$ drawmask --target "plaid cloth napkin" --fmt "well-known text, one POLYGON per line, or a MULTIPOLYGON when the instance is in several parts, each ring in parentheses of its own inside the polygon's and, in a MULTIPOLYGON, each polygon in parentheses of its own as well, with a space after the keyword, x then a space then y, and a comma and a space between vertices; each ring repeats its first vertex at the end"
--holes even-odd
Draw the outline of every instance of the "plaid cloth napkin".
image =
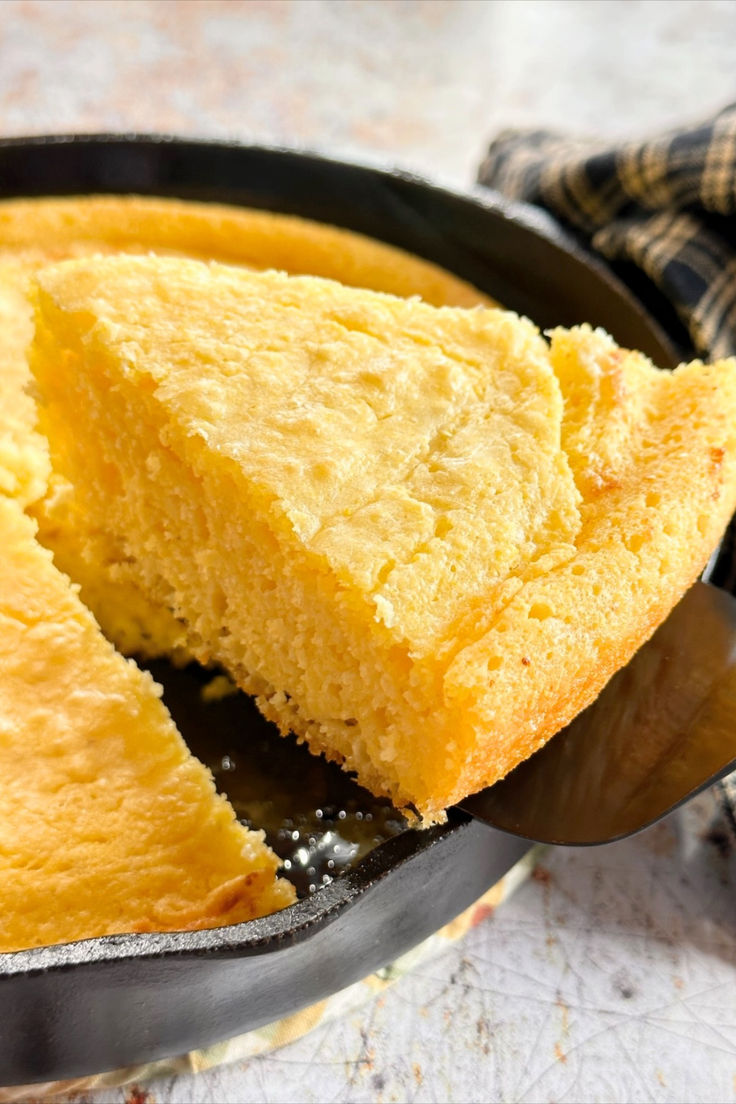
MULTIPOLYGON (((614 146, 595 140, 573 139, 544 131, 506 130, 493 140, 478 173, 479 182, 508 196, 545 208, 594 250, 613 262, 627 262, 643 272, 675 310, 690 336, 693 348, 704 358, 715 359, 736 354, 736 107, 735 103, 700 125, 663 134, 645 141, 614 146)), ((736 772, 718 784, 725 824, 736 839, 736 772)))
POLYGON ((736 354, 736 103, 708 121, 690 129, 672 131, 643 142, 613 147, 597 141, 576 140, 541 131, 505 131, 493 141, 479 172, 479 181, 511 197, 544 207, 611 261, 629 261, 642 270, 676 309, 698 354, 714 359, 736 354))

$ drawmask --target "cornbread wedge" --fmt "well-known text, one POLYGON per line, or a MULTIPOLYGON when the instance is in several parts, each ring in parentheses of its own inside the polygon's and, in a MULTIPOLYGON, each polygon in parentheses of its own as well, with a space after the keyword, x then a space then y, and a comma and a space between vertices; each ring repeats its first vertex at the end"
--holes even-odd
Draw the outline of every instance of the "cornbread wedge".
POLYGON ((242 686, 256 694, 265 714, 352 770, 364 784, 429 821, 459 798, 498 779, 581 710, 659 623, 701 568, 736 505, 736 363, 686 366, 670 376, 588 329, 556 333, 550 350, 531 324, 505 311, 438 309, 324 281, 172 259, 123 257, 67 262, 38 274, 36 340, 30 357, 42 398, 41 427, 50 439, 53 465, 72 481, 91 519, 115 533, 143 590, 186 622, 192 654, 221 662, 242 686))
POLYGON ((275 877, 279 859, 263 843, 262 834, 241 828, 226 800, 216 794, 211 774, 189 754, 159 698, 159 691, 149 675, 115 653, 46 551, 35 540, 33 524, 13 501, 0 494, 0 773, 3 795, 0 828, 0 952, 118 932, 205 928, 249 919, 283 908, 295 899, 292 885, 275 877))
POLYGON ((472 306, 487 301, 475 289, 432 264, 394 248, 353 233, 293 217, 221 205, 132 196, 93 196, 12 200, 0 203, 0 392, 8 413, 0 433, 0 489, 33 507, 41 542, 53 550, 57 566, 80 585, 83 601, 92 609, 106 634, 124 654, 185 656, 186 634, 166 606, 154 606, 135 585, 124 556, 106 529, 91 530, 68 481, 49 471, 46 443, 35 431, 35 406, 26 391, 29 377, 25 352, 33 331, 26 291, 32 272, 53 261, 94 254, 155 252, 227 261, 256 268, 273 267, 335 278, 342 282, 405 295, 419 295, 430 303, 472 306))

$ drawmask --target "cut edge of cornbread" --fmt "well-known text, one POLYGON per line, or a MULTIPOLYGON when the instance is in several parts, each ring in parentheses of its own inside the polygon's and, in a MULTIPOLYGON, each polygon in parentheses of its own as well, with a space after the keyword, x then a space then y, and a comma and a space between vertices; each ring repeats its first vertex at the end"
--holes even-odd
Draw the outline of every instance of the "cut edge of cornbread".
MULTIPOLYGON (((242 456, 218 454, 216 418, 177 426, 167 418, 176 402, 176 372, 197 352, 188 327, 186 340, 171 339, 168 370, 141 363, 140 334, 104 297, 121 298, 113 274, 147 272, 151 282, 138 288, 136 300, 172 313, 175 296, 171 281, 177 262, 113 261, 61 265, 40 274, 37 336, 33 361, 44 399, 43 418, 61 465, 92 479, 92 497, 121 503, 120 530, 139 525, 133 500, 125 514, 123 489, 135 484, 135 469, 121 467, 105 423, 124 425, 124 436, 149 433, 148 454, 137 458, 151 479, 176 490, 129 547, 148 593, 166 592, 189 625, 191 649, 202 658, 220 660, 282 729, 293 729, 316 749, 358 771, 359 781, 428 821, 441 817, 445 807, 496 780, 535 750, 586 705, 656 627, 703 566, 736 505, 736 363, 684 366, 670 377, 587 327, 554 333, 549 357, 564 398, 561 438, 578 485, 582 526, 570 546, 553 549, 492 591, 485 609, 481 592, 468 617, 461 617, 422 655, 397 641, 380 603, 368 634, 347 589, 337 603, 317 558, 297 555, 289 534, 305 523, 296 511, 287 518, 269 495, 241 478, 242 456), (233 595, 243 595, 233 563, 247 542, 273 561, 267 584, 287 596, 273 619, 294 669, 301 663, 304 692, 296 693, 288 678, 273 678, 248 643, 230 631, 233 595), (63 411, 71 389, 80 388, 87 408, 99 422, 94 448, 64 440, 63 411), (195 601, 161 549, 180 541, 204 570, 195 601), (312 618, 326 639, 313 655, 304 622, 309 601, 322 613, 312 618), (353 696, 367 705, 350 716, 344 691, 347 659, 353 667, 353 696), (581 416, 576 396, 588 386, 593 418, 581 416), (300 564, 310 567, 312 594, 295 583, 300 564), (402 707, 414 716, 399 739, 397 717, 402 707), (413 760, 396 768, 397 756, 411 754, 410 729, 414 734, 413 760), (238 510, 248 513, 249 530, 236 528, 238 510), (341 660, 343 686, 331 686, 341 660), (326 706, 319 714, 313 707, 321 692, 326 706), (88 460, 100 448, 100 462, 88 460)), ((205 375, 186 395, 197 413, 220 409, 225 419, 231 392, 217 393, 212 359, 196 362, 205 375)), ((373 335, 380 334, 391 311, 412 315, 412 305, 389 306, 388 297, 360 293, 360 310, 375 311, 373 335)), ((470 329, 482 325, 477 311, 468 313, 470 329)), ((367 333, 365 317, 351 329, 367 333)), ((219 317, 208 304, 207 325, 219 317)))
POLYGON ((263 833, 241 827, 226 799, 216 793, 211 773, 190 755, 160 699, 160 688, 131 661, 118 655, 76 596, 69 580, 52 565, 51 554, 36 542, 34 525, 14 501, 0 494, 0 563, 4 583, 0 600, 0 771, 3 781, 3 816, 0 822, 0 953, 121 932, 183 930, 237 923, 281 909, 295 900, 293 886, 276 876, 280 860, 264 843, 263 833))
POLYGON ((57 568, 72 580, 84 605, 92 612, 106 638, 123 654, 145 661, 165 657, 177 666, 185 666, 192 658, 187 648, 187 629, 164 602, 153 602, 142 591, 131 573, 128 559, 111 533, 100 525, 91 525, 71 482, 51 469, 43 498, 31 504, 27 510, 38 526, 37 540, 51 551, 57 568))

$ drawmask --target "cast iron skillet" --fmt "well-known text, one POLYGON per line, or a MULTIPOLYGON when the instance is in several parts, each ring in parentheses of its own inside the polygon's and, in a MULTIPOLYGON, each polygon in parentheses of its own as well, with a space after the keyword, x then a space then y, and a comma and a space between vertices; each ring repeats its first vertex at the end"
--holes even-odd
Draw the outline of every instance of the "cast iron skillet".
MULTIPOLYGON (((201 932, 112 936, 0 956, 0 1085, 82 1076, 191 1050, 261 1025, 319 999, 368 974, 418 942, 466 908, 521 857, 529 845, 451 810, 447 824, 422 832, 405 829, 372 850, 360 864, 280 914, 244 924, 201 932)), ((115 192, 130 192, 241 204, 325 221, 373 236, 441 264, 513 309, 529 314, 541 327, 586 321, 606 327, 621 344, 642 349, 664 367, 677 358, 663 330, 618 281, 539 212, 503 201, 492 193, 470 197, 442 190, 407 175, 347 164, 304 153, 159 137, 102 136, 0 140, 0 197, 115 192)))

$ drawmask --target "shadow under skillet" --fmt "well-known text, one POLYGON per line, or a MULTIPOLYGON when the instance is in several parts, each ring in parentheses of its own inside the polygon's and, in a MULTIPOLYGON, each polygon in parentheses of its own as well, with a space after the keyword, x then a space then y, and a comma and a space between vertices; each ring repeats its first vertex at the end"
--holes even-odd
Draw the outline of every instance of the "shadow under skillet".
POLYGON ((226 795, 243 825, 264 830, 267 842, 283 862, 282 872, 294 885, 301 899, 356 865, 370 850, 408 828, 405 819, 387 801, 375 797, 335 764, 312 754, 291 735, 282 737, 275 726, 263 718, 251 697, 234 689, 209 701, 203 691, 219 674, 193 663, 182 669, 160 660, 145 665, 163 689, 163 699, 190 750, 214 775, 218 791, 226 795))

